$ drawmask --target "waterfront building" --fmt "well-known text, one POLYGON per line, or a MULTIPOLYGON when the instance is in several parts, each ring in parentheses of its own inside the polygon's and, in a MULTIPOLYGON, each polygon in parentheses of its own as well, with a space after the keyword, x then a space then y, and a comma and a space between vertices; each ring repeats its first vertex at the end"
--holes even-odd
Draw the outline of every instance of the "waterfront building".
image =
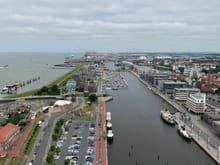
POLYGON ((157 82, 157 88, 161 90, 162 91, 163 90, 163 86, 164 82, 175 82, 178 80, 175 78, 165 78, 161 79, 158 79, 157 82))
POLYGON ((150 83, 153 84, 154 83, 154 79, 157 78, 169 78, 169 75, 165 74, 149 74, 146 76, 146 80, 150 83))
POLYGON ((180 101, 186 101, 189 95, 190 94, 194 94, 200 92, 200 89, 196 88, 175 88, 174 91, 175 89, 174 96, 175 100, 180 101))
POLYGON ((205 93, 201 93, 200 92, 193 94, 189 94, 188 99, 187 97, 186 105, 187 109, 195 113, 203 113, 205 111, 206 95, 205 93))
POLYGON ((177 82, 169 81, 165 81, 162 86, 162 89, 160 89, 164 91, 163 92, 167 95, 173 96, 174 94, 174 89, 177 88, 185 88, 189 85, 186 84, 186 82, 177 82))
POLYGON ((169 78, 164 77, 166 78, 162 77, 157 77, 153 79, 153 84, 154 86, 158 86, 161 80, 162 81, 171 81, 176 82, 177 79, 176 78, 172 78, 168 77, 169 78))
POLYGON ((3 151, 9 149, 14 143, 18 138, 20 134, 20 130, 18 126, 11 123, 8 123, 8 124, 1 128, 0 131, 0 151, 3 151))

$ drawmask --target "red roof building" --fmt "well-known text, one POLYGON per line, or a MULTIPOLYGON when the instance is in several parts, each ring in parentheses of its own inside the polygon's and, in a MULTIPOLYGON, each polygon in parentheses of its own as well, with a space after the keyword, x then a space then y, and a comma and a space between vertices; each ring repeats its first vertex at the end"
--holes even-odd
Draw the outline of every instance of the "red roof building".
POLYGON ((0 151, 2 151, 6 150, 12 146, 19 136, 20 134, 20 130, 18 126, 11 123, 8 123, 8 124, 1 128, 0 129, 0 151))

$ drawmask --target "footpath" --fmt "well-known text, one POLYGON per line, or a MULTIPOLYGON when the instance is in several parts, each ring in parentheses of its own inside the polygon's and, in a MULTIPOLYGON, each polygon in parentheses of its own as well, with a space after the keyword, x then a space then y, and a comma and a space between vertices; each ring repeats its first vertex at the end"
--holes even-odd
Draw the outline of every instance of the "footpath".
POLYGON ((106 130, 106 107, 105 100, 102 98, 99 99, 99 104, 98 121, 97 139, 96 146, 96 165, 108 165, 107 150, 106 130))

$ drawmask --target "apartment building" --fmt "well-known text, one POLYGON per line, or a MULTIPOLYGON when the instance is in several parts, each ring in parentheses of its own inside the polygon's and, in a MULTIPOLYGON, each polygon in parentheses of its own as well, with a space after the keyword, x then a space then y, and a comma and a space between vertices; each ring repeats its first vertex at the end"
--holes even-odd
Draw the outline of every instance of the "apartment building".
POLYGON ((186 102, 186 106, 188 109, 189 110, 195 113, 203 113, 205 111, 206 95, 206 94, 198 92, 198 93, 193 94, 189 94, 189 95, 186 102))

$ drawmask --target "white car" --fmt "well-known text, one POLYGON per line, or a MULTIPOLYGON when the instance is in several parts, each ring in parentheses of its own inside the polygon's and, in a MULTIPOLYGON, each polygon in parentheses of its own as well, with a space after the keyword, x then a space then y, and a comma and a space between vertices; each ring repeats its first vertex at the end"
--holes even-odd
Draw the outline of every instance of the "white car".
POLYGON ((73 152, 74 156, 75 155, 79 154, 79 150, 75 149, 73 152))
POLYGON ((88 136, 88 140, 94 141, 95 139, 95 137, 93 136, 88 136))

